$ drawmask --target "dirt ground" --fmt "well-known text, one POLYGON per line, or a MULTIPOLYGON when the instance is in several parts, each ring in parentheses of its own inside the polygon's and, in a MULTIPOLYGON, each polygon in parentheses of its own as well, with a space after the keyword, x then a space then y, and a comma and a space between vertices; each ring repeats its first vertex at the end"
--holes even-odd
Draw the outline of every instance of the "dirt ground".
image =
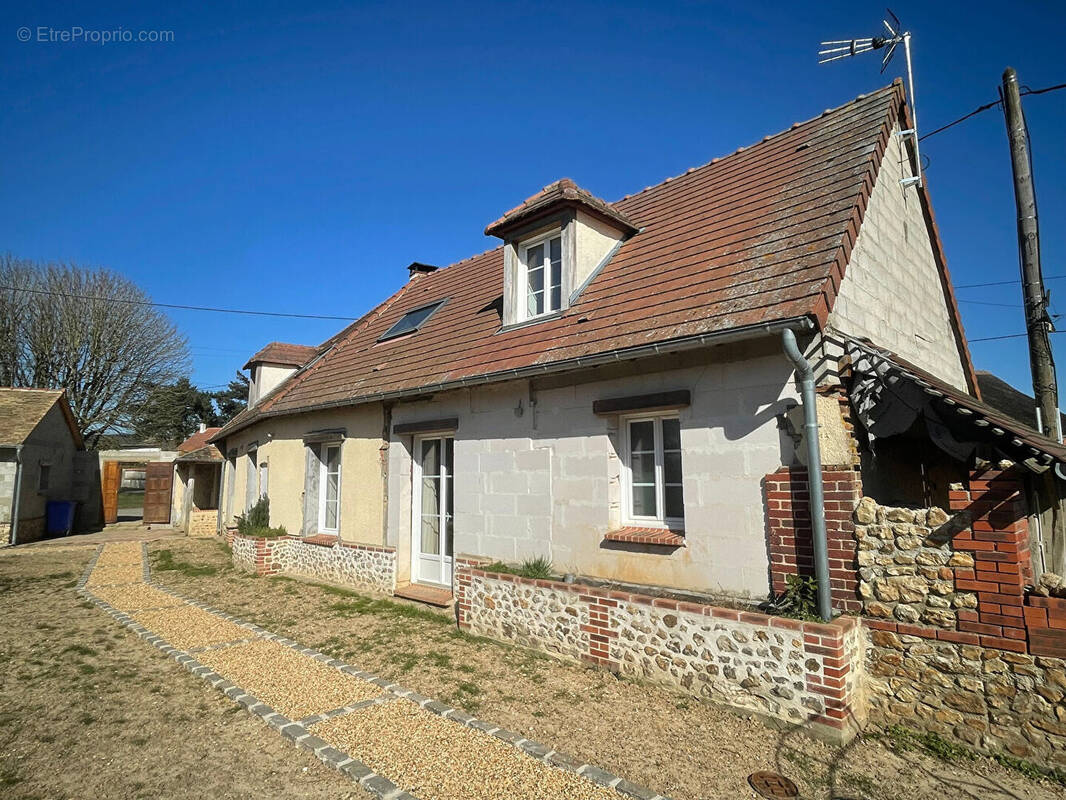
MULTIPOLYGON (((364 790, 284 740, 263 724, 77 596, 74 587, 95 548, 48 547, 0 551, 0 796, 9 800, 35 798, 248 798, 277 797, 370 799, 364 790)), ((203 552, 213 557, 219 546, 209 542, 203 552)))
MULTIPOLYGON (((679 800, 755 798, 745 779, 756 770, 776 770, 796 780, 807 798, 850 798, 916 800, 933 797, 1029 800, 1066 796, 1066 787, 1044 780, 1034 780, 987 759, 949 763, 914 749, 897 753, 887 741, 862 737, 843 750, 816 743, 796 731, 782 732, 671 692, 457 632, 453 619, 422 607, 280 577, 262 578, 235 572, 223 545, 213 540, 164 539, 150 544, 153 580, 418 691, 679 800)), ((120 656, 156 670, 151 678, 137 674, 145 692, 152 683, 190 701, 163 713, 187 715, 181 730, 225 722, 211 747, 195 736, 171 735, 211 753, 231 753, 246 730, 259 754, 273 752, 260 725, 232 713, 180 670, 134 642, 133 651, 120 656)), ((264 772, 262 780, 289 781, 310 763, 300 752, 280 746, 284 760, 266 759, 275 773, 264 772)), ((89 617, 79 637, 128 641, 128 636, 110 630, 103 618, 89 617)), ((319 789, 325 795, 338 779, 327 772, 319 789)), ((141 752, 139 780, 146 780, 148 754, 141 752)), ((290 794, 315 796, 302 781, 290 794)), ((123 735, 142 735, 135 725, 122 724, 123 735)), ((0 560, 1 575, 10 575, 14 565, 0 560)), ((242 769, 240 777, 253 787, 255 777, 242 769)), ((196 779, 211 783, 206 770, 198 770, 196 779)), ((44 649, 52 637, 35 634, 44 649)), ((239 757, 251 767, 253 755, 246 753, 239 757)), ((129 720, 132 713, 124 706, 120 714, 129 720)), ((31 610, 19 614, 32 621, 31 610)))

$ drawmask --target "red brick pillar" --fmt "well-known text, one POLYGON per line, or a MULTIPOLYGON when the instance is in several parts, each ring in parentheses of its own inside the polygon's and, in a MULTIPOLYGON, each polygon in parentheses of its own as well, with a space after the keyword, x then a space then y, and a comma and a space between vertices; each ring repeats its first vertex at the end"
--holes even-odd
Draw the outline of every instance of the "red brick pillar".
MULTIPOLYGON (((607 592, 582 587, 580 600, 588 604, 589 621, 587 625, 582 625, 581 630, 589 635, 589 649, 587 654, 582 654, 581 659, 616 673, 620 670, 620 664, 610 655, 610 643, 618 637, 617 623, 612 623, 611 611, 619 606, 619 600, 609 597, 607 592)), ((678 603, 664 598, 653 601, 653 605, 675 609, 678 603)))
POLYGON ((958 611, 958 630, 980 635, 980 645, 1022 652, 1026 651, 1026 635, 1024 615, 1024 587, 1032 578, 1028 522, 1020 480, 1011 470, 972 470, 967 490, 955 489, 950 492, 950 506, 952 513, 965 512, 970 515, 970 527, 952 537, 955 550, 970 552, 975 560, 974 569, 956 569, 956 589, 977 593, 978 605, 974 611, 958 611))
MULTIPOLYGON (((810 577, 814 575, 813 537, 811 528, 807 471, 805 467, 782 467, 764 479, 769 541, 770 566, 773 591, 778 596, 787 589, 787 576, 796 574, 810 577)), ((857 542, 854 537, 853 512, 862 494, 861 476, 855 467, 823 467, 823 480, 831 593, 834 608, 850 613, 861 613, 862 603, 858 596, 857 542)))

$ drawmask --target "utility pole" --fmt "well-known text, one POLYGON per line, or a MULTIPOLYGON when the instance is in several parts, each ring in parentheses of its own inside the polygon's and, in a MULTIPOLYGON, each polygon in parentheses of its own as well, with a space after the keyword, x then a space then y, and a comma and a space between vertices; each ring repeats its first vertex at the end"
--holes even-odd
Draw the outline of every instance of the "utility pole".
POLYGON ((1001 96, 1010 146, 1017 212, 1017 222, 1024 304, 1035 400, 1041 431, 1056 442, 1061 441, 1057 380, 1049 335, 1052 325, 1047 309, 1047 296, 1041 272, 1037 210, 1027 127, 1022 108, 1017 75, 1013 68, 1008 67, 1003 74, 1001 96))

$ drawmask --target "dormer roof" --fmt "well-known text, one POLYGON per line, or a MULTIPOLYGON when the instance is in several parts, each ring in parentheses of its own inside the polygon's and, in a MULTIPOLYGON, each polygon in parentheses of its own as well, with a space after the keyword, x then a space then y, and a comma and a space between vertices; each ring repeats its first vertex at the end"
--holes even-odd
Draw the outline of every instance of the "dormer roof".
POLYGON ((261 349, 246 362, 242 369, 247 369, 258 363, 265 363, 286 366, 300 367, 312 359, 319 352, 317 347, 279 342, 271 342, 261 349))
POLYGON ((638 231, 639 227, 623 213, 608 203, 576 185, 570 178, 563 178, 545 187, 518 206, 510 210, 485 228, 486 235, 504 238, 508 232, 550 215, 563 208, 580 208, 604 220, 628 236, 638 231))

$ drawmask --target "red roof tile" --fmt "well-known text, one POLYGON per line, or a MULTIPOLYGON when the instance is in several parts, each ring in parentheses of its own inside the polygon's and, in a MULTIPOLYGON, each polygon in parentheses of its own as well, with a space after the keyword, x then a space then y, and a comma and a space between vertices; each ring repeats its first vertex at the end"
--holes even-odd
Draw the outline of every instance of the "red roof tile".
MULTIPOLYGON (((281 385, 276 392, 233 420, 221 433, 232 432, 263 416, 360 402, 395 393, 410 393, 460 382, 476 382, 506 373, 757 324, 808 317, 824 325, 840 284, 894 122, 905 109, 902 86, 898 82, 752 146, 627 197, 608 207, 641 229, 626 241, 570 308, 558 317, 502 332, 500 313, 503 282, 503 249, 498 248, 408 281, 395 295, 329 341, 332 347, 312 366, 281 385), (407 312, 446 297, 448 302, 414 335, 380 343, 377 338, 407 312)), ((544 191, 488 228, 495 231, 539 203, 544 191)), ((561 182, 550 187, 553 202, 573 189, 561 182)))
POLYGON ((509 230, 531 222, 564 206, 578 206, 608 220, 627 233, 635 233, 639 228, 626 215, 606 202, 577 186, 570 178, 563 178, 545 187, 516 208, 512 209, 485 228, 485 235, 498 236, 509 230))
POLYGON ((317 347, 278 342, 271 342, 261 349, 247 361, 242 369, 247 369, 255 363, 266 363, 298 367, 304 365, 316 355, 319 349, 317 347))
POLYGON ((192 452, 206 446, 211 437, 222 429, 219 427, 209 427, 204 430, 194 433, 176 447, 179 453, 187 453, 192 452))

